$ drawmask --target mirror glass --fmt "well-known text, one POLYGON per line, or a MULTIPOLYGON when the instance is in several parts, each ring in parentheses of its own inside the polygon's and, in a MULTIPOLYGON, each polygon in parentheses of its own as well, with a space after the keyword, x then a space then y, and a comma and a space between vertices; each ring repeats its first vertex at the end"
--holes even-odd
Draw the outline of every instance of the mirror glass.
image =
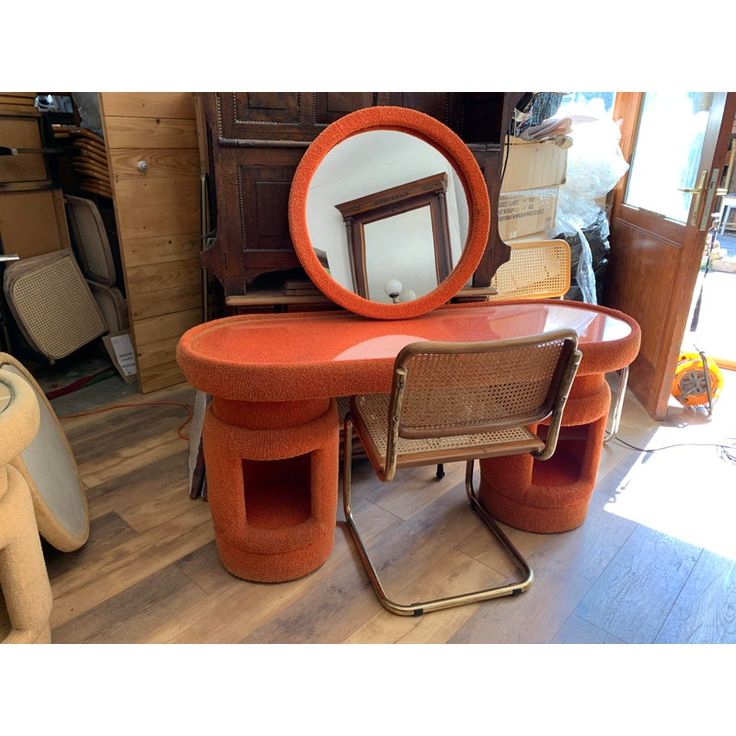
POLYGON ((459 260, 467 239, 469 212, 465 191, 460 178, 448 159, 429 143, 408 133, 390 130, 370 130, 353 135, 334 146, 320 162, 309 184, 306 202, 306 220, 310 239, 319 262, 342 287, 372 301, 391 304, 411 301, 432 291, 448 277, 459 260))

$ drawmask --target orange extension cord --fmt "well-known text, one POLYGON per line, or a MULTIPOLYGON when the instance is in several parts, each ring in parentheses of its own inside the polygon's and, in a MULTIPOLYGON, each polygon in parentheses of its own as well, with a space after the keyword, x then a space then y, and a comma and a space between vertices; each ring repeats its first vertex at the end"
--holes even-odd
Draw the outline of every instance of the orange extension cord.
POLYGON ((191 420, 193 416, 193 411, 190 406, 180 402, 162 401, 155 401, 153 402, 142 402, 127 404, 116 404, 94 410, 65 415, 57 417, 61 420, 81 417, 93 415, 117 409, 126 409, 137 408, 143 406, 175 406, 183 409, 187 412, 187 416, 185 420, 177 429, 177 434, 180 439, 189 443, 189 436, 182 434, 182 430, 191 420))

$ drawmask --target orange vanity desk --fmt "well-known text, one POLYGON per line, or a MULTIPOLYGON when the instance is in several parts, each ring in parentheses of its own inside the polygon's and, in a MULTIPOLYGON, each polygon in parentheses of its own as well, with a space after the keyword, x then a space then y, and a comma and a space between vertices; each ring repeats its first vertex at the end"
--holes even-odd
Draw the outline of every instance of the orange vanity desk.
POLYGON ((213 396, 205 417, 203 433, 208 493, 220 559, 231 573, 250 580, 274 582, 294 579, 313 571, 325 561, 333 545, 337 501, 339 429, 335 398, 354 394, 390 392, 394 358, 404 345, 421 340, 476 341, 513 338, 565 327, 576 329, 583 357, 564 415, 563 426, 574 426, 577 439, 566 442, 563 433, 557 454, 544 464, 527 457, 481 461, 480 499, 498 519, 518 528, 547 532, 567 530, 583 522, 599 460, 611 395, 603 374, 627 366, 638 353, 640 334, 636 322, 618 311, 571 302, 540 301, 460 304, 444 307, 411 320, 377 321, 342 312, 233 316, 195 326, 181 337, 176 357, 190 383, 213 396))

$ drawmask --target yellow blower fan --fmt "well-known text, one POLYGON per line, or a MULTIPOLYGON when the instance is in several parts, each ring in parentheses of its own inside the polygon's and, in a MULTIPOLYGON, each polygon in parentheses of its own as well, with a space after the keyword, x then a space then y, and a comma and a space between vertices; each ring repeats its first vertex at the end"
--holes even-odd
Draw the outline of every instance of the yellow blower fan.
POLYGON ((709 413, 720 392, 723 382, 723 378, 720 368, 713 359, 707 358, 703 352, 697 353, 681 353, 678 359, 671 390, 673 397, 686 406, 697 406, 708 405, 709 413))

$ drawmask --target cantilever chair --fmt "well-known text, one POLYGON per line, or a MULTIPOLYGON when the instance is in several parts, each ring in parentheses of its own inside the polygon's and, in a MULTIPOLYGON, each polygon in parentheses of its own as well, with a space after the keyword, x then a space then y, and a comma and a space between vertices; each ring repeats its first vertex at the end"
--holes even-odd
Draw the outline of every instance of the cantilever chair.
POLYGON ((351 396, 349 413, 345 416, 343 491, 345 516, 367 574, 382 605, 395 614, 409 616, 522 592, 533 582, 532 569, 478 500, 473 485, 474 459, 530 453, 542 461, 550 458, 556 447, 564 406, 581 358, 574 330, 560 330, 526 338, 476 343, 419 342, 408 345, 396 356, 391 394, 351 396), (519 580, 488 589, 408 604, 398 603, 388 597, 358 531, 351 507, 352 430, 353 426, 379 479, 389 483, 398 470, 408 467, 458 461, 466 461, 466 490, 470 503, 524 576, 519 580), (551 418, 545 440, 528 427, 551 418))

